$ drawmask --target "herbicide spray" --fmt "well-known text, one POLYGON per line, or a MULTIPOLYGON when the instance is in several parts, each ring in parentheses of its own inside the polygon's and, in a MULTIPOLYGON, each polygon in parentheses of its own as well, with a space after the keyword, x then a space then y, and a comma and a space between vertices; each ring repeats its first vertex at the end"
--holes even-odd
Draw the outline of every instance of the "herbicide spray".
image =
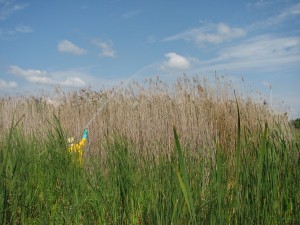
MULTIPOLYGON (((81 165, 82 164, 83 152, 83 150, 82 150, 84 146, 87 141, 88 137, 88 130, 90 126, 97 116, 106 106, 112 98, 109 98, 105 100, 102 105, 99 106, 96 111, 88 122, 84 127, 84 131, 83 132, 82 137, 79 143, 74 143, 74 137, 68 138, 68 148, 69 152, 75 153, 78 159, 78 161, 81 165)), ((150 65, 145 67, 138 71, 132 75, 124 82, 119 86, 118 86, 116 90, 120 90, 123 86, 127 86, 127 84, 137 77, 143 72, 148 69, 154 67, 152 66, 156 66, 156 64, 152 64, 150 65)))

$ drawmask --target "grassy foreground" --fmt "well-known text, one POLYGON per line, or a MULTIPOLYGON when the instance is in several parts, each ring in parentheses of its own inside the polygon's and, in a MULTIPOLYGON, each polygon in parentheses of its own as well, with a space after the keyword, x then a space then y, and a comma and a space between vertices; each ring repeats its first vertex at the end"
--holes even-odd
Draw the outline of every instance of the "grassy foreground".
POLYGON ((104 150, 105 160, 98 155, 86 157, 83 167, 76 165, 66 150, 66 138, 58 120, 56 118, 51 128, 40 130, 34 135, 25 138, 17 123, 13 122, 10 129, 2 138, 0 144, 0 223, 5 224, 297 224, 300 220, 300 170, 299 147, 283 138, 279 130, 270 132, 267 124, 263 125, 263 131, 257 134, 260 141, 254 143, 249 141, 251 136, 241 134, 239 119, 235 149, 229 154, 221 144, 216 143, 217 148, 204 150, 213 152, 211 159, 203 156, 203 149, 192 150, 180 144, 180 139, 174 127, 173 152, 169 155, 163 154, 141 155, 132 143, 123 138, 117 137, 105 141, 104 150), (46 132, 47 139, 40 140, 38 132, 46 132))

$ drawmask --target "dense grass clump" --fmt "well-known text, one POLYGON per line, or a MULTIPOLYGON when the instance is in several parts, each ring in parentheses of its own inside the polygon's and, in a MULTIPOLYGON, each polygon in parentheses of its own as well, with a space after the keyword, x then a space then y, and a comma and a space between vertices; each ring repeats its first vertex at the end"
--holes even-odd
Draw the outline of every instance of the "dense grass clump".
POLYGON ((57 117, 51 123, 30 136, 25 136, 18 122, 12 122, 9 131, 4 134, 0 143, 0 220, 2 224, 297 224, 300 220, 300 171, 299 148, 292 141, 286 140, 279 129, 271 131, 267 124, 262 124, 263 132, 256 134, 259 141, 252 143, 250 133, 242 135, 239 118, 237 129, 236 143, 230 155, 221 143, 216 140, 216 148, 193 150, 187 145, 182 145, 180 135, 173 127, 173 150, 168 154, 140 154, 137 145, 121 136, 106 139, 102 147, 104 155, 97 154, 92 157, 86 154, 84 165, 78 165, 66 149, 65 134, 57 117), (211 158, 207 158, 203 151, 213 151, 211 158), (45 138, 41 139, 38 134, 42 132, 45 138))

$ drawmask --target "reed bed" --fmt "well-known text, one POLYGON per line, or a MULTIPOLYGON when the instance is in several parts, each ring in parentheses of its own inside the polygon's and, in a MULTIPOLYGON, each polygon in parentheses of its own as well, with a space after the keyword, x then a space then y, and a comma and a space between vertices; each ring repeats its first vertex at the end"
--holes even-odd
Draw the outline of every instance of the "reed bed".
POLYGON ((143 83, 132 82, 128 87, 120 86, 109 90, 96 92, 89 89, 66 93, 57 90, 58 97, 50 101, 47 96, 35 97, 1 97, 0 102, 1 123, 0 128, 0 220, 2 224, 201 224, 298 224, 300 220, 300 152, 298 143, 293 140, 285 115, 277 115, 267 106, 241 94, 224 78, 217 78, 213 83, 198 77, 189 78, 184 75, 172 84, 166 84, 158 78, 147 80, 143 83), (79 136, 89 121, 89 142, 85 149, 84 165, 76 164, 67 150, 66 138, 70 135, 79 136))
POLYGON ((285 139, 279 131, 275 136, 269 135, 271 131, 267 124, 263 125, 263 132, 256 134, 260 140, 255 145, 248 145, 252 134, 241 135, 241 118, 238 112, 235 150, 228 154, 220 143, 213 149, 215 153, 214 160, 208 158, 199 151, 192 154, 190 147, 181 145, 181 135, 173 127, 173 149, 168 155, 159 153, 159 157, 143 157, 131 141, 119 137, 109 138, 102 148, 106 156, 103 163, 99 163, 101 159, 99 155, 87 158, 83 166, 76 164, 66 149, 65 134, 57 117, 49 119, 51 123, 42 128, 47 135, 43 140, 37 132, 29 137, 24 134, 20 120, 12 122, 8 132, 4 133, 0 143, 0 220, 2 224, 162 224, 297 224, 300 220, 300 164, 297 156, 300 147, 285 139))
MULTIPOLYGON (((222 145, 229 153, 234 150, 237 124, 237 116, 236 99, 240 108, 242 134, 252 133, 249 142, 256 143, 258 137, 254 134, 262 132, 264 123, 267 122, 272 131, 279 126, 285 136, 289 134, 285 131, 289 128, 287 118, 283 115, 276 115, 270 111, 269 107, 237 92, 234 97, 234 86, 226 78, 218 77, 212 82, 204 78, 183 76, 178 78, 176 82, 168 84, 162 81, 158 77, 148 79, 141 83, 133 82, 126 86, 120 86, 104 91, 94 91, 87 89, 66 93, 58 89, 56 99, 48 96, 34 97, 2 97, 0 101, 1 130, 7 131, 13 118, 20 121, 21 128, 25 136, 29 136, 38 132, 42 139, 46 134, 37 128, 42 128, 54 114, 58 117, 64 131, 70 136, 80 137, 81 133, 91 118, 95 116, 88 128, 90 133, 89 144, 90 153, 101 153, 103 149, 103 143, 109 138, 118 135, 130 141, 138 147, 138 152, 155 154, 159 153, 168 154, 172 151, 173 141, 173 134, 172 127, 176 126, 181 136, 182 145, 188 145, 194 152, 203 149, 213 149, 217 143, 222 145)), ((206 150, 203 154, 211 155, 206 150)))

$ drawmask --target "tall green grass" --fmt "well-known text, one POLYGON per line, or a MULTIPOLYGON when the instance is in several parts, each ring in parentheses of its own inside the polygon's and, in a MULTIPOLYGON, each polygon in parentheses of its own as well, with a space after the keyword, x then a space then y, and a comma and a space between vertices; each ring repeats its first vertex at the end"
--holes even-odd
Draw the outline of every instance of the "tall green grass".
POLYGON ((216 149, 191 149, 180 144, 180 136, 174 127, 174 150, 170 155, 162 154, 139 154, 139 149, 126 139, 119 137, 107 140, 103 145, 106 154, 100 155, 86 156, 83 167, 76 164, 66 149, 65 134, 60 125, 58 118, 55 118, 30 137, 24 135, 19 127, 20 123, 13 121, 9 132, 5 134, 0 143, 0 220, 2 224, 297 224, 300 220, 300 174, 299 147, 283 138, 280 131, 270 131, 267 124, 263 125, 263 132, 254 134, 244 133, 240 126, 237 127, 236 150, 230 151, 216 141, 216 149), (260 141, 254 143, 249 141, 250 135, 257 135, 260 141), (46 132, 48 138, 41 140, 39 137, 40 132, 46 132), (203 154, 209 150, 214 154, 203 154))

